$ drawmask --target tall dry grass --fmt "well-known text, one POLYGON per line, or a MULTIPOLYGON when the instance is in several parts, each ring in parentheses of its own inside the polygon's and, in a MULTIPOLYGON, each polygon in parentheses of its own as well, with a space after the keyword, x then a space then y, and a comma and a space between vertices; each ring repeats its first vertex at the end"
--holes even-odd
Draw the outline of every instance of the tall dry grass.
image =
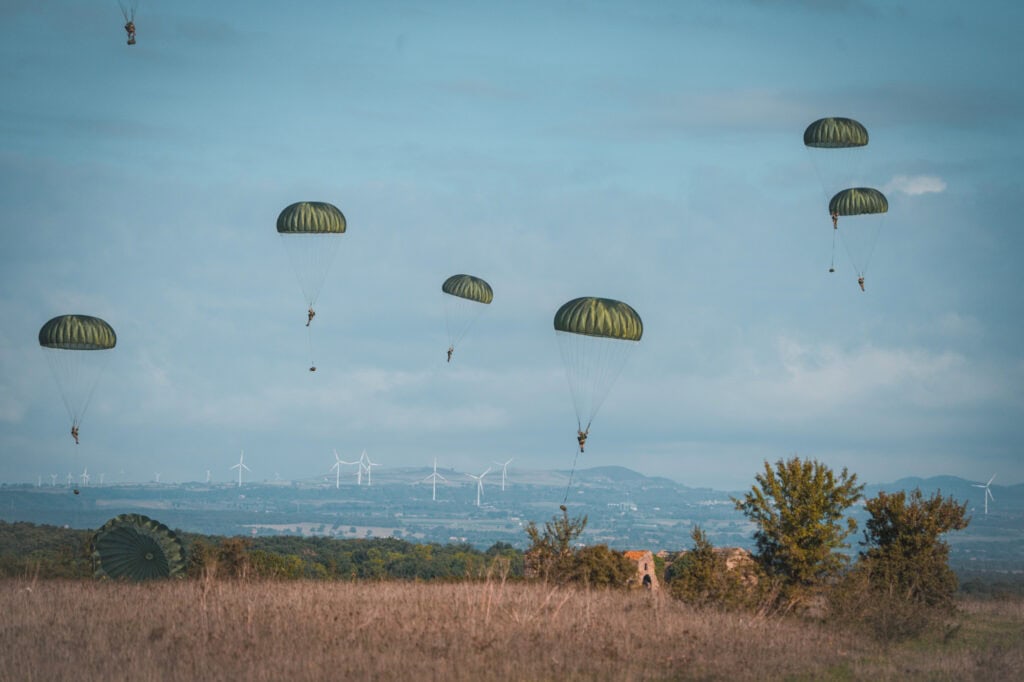
POLYGON ((1001 679, 985 671, 1024 670, 1024 647, 1009 644, 1024 641, 1024 607, 974 604, 957 634, 928 644, 913 643, 894 650, 817 623, 695 611, 664 595, 560 588, 538 584, 507 583, 499 579, 452 584, 399 583, 195 581, 149 584, 25 580, 0 582, 0 680, 503 680, 560 680, 1001 679))

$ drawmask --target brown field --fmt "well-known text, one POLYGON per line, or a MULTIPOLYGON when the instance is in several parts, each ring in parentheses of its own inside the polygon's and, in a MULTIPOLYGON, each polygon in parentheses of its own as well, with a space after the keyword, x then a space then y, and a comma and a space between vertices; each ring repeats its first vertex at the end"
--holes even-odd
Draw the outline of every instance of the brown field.
POLYGON ((1024 601, 966 601, 948 626, 921 639, 890 647, 828 625, 791 618, 769 618, 696 611, 664 595, 641 592, 608 592, 489 580, 448 584, 380 582, 260 582, 209 580, 152 584, 14 580, 0 581, 0 680, 558 680, 907 680, 1017 680, 1024 670, 1024 601))

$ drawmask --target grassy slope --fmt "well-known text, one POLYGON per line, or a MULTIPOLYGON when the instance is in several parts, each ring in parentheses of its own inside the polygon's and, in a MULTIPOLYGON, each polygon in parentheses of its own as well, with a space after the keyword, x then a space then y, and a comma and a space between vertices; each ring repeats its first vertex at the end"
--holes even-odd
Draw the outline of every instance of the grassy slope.
POLYGON ((600 592, 494 580, 461 584, 195 581, 138 585, 80 581, 0 581, 0 680, 105 679, 219 680, 344 679, 530 680, 751 679, 1009 679, 1003 674, 1024 669, 1024 602, 966 602, 953 634, 889 648, 810 622, 697 612, 667 597, 645 593, 600 592))

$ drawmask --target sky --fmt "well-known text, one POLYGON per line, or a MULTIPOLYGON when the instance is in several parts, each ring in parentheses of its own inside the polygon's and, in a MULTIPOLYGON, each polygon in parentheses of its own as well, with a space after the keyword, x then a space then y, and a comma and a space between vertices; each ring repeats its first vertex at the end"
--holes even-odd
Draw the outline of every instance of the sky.
POLYGON ((1024 366, 1020 198, 1024 175, 1024 48, 1019 40, 1024 4, 994 0, 981 12, 962 2, 935 0, 725 0, 716 3, 548 0, 254 3, 248 0, 138 0, 136 45, 128 47, 117 0, 13 0, 0 9, 0 482, 31 482, 84 468, 117 480, 231 480, 241 450, 254 480, 316 477, 364 450, 383 468, 433 465, 474 473, 514 457, 508 472, 572 467, 577 423, 551 319, 561 303, 583 295, 625 300, 643 317, 645 331, 595 419, 580 467, 618 464, 701 488, 744 489, 767 462, 798 455, 852 471, 867 483, 946 474, 1003 485, 1024 482, 1024 366), (861 293, 844 251, 834 253, 823 175, 801 137, 808 123, 823 116, 851 116, 869 128, 871 141, 858 161, 858 182, 884 191, 889 202, 861 293), (43 322, 69 312, 99 316, 118 335, 74 443, 59 388, 36 340, 43 322), (342 209, 348 223, 306 331, 306 306, 274 220, 295 201, 327 201, 342 209), (483 277, 495 296, 448 362, 442 282, 456 272, 483 277))

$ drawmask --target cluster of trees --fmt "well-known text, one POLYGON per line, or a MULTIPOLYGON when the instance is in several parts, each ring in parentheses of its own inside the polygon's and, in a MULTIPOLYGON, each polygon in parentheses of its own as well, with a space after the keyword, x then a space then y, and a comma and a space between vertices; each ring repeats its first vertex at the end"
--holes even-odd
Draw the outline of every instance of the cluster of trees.
MULTIPOLYGON (((393 538, 358 539, 304 538, 281 536, 254 538, 209 536, 178 532, 187 552, 189 577, 198 577, 204 574, 224 578, 323 579, 382 579, 459 580, 486 575, 498 563, 507 575, 521 576, 523 572, 523 554, 506 543, 497 543, 484 552, 466 544, 416 544, 393 538)), ((93 576, 92 545, 93 532, 20 522, 10 523, 0 521, 0 577, 88 578, 93 576)))
POLYGON ((672 595, 698 605, 778 611, 799 610, 831 615, 846 622, 867 624, 886 639, 915 635, 952 607, 958 579, 948 564, 949 548, 941 536, 967 527, 966 505, 937 493, 926 499, 920 491, 879 494, 863 503, 869 515, 856 559, 851 560, 846 539, 858 530, 849 508, 863 500, 861 483, 844 468, 838 475, 821 462, 794 458, 767 463, 749 492, 733 502, 756 526, 754 560, 739 569, 728 570, 724 555, 712 547, 699 527, 693 531, 694 549, 673 563, 665 577, 672 595))
POLYGON ((637 575, 636 565, 621 552, 616 551, 603 544, 583 546, 575 542, 585 529, 587 522, 586 515, 569 518, 566 506, 561 505, 562 517, 556 516, 541 528, 531 521, 525 529, 532 544, 525 554, 525 577, 560 584, 572 583, 596 587, 627 587, 637 575))
POLYGON ((522 553, 506 543, 496 543, 483 552, 467 544, 417 544, 394 538, 364 539, 301 538, 285 536, 277 536, 249 539, 239 537, 225 538, 194 536, 189 544, 189 576, 199 576, 205 573, 223 577, 243 577, 285 579, 348 579, 459 580, 484 576, 498 561, 507 573, 521 576, 523 569, 522 553))

